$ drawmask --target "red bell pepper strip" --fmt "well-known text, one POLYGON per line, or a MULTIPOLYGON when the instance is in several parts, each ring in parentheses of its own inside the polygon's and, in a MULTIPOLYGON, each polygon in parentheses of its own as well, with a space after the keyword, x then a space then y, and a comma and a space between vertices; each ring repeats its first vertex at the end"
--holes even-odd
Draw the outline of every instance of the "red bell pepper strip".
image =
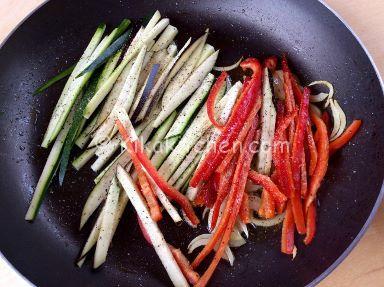
POLYGON ((293 91, 291 78, 291 74, 290 70, 288 66, 287 60, 285 55, 283 55, 282 64, 283 76, 284 84, 285 104, 288 113, 292 112, 295 106, 295 101, 293 91))
POLYGON ((263 218, 270 219, 274 217, 275 217, 275 202, 272 196, 267 189, 263 189, 261 196, 261 205, 258 211, 258 215, 263 218))
POLYGON ((141 191, 147 203, 152 218, 155 222, 162 220, 162 215, 159 204, 158 204, 156 196, 154 192, 142 167, 141 163, 134 150, 134 147, 131 141, 127 141, 126 146, 127 146, 127 150, 135 168, 136 172, 138 176, 138 181, 141 188, 141 191))
POLYGON ((168 184, 159 174, 156 169, 148 158, 140 142, 137 140, 133 143, 130 140, 128 132, 120 121, 121 120, 116 120, 116 124, 123 139, 128 147, 129 143, 134 145, 134 150, 142 165, 158 186, 171 200, 175 200, 181 207, 184 211, 186 215, 193 225, 199 224, 199 220, 195 213, 191 204, 187 198, 177 190, 168 184))
POLYGON ((334 154, 337 150, 341 148, 349 142, 357 132, 361 126, 362 122, 361 120, 354 120, 351 124, 344 132, 340 137, 333 141, 329 144, 329 151, 330 155, 334 154))
MULTIPOLYGON (((253 126, 249 132, 245 140, 245 150, 240 154, 238 163, 236 167, 235 175, 232 184, 231 192, 233 196, 233 200, 230 206, 228 202, 219 226, 215 234, 218 234, 218 230, 221 229, 222 238, 213 260, 206 271, 195 286, 206 286, 213 274, 228 244, 240 209, 250 167, 254 152, 251 147, 252 141, 254 139, 256 126, 253 126), (227 219, 222 228, 223 218, 228 218, 227 219)), ((196 267, 202 258, 197 261, 199 255, 192 264, 192 267, 196 267)), ((211 240, 216 235, 212 235, 211 240)), ((213 243, 216 244, 217 240, 213 243)), ((207 247, 209 243, 205 246, 207 247)))
POLYGON ((262 68, 259 61, 255 58, 248 58, 246 59, 240 63, 240 67, 245 71, 248 69, 252 70, 253 74, 252 73, 252 78, 258 77, 261 76, 262 72, 262 68))
POLYGON ((278 126, 275 133, 273 155, 273 159, 275 166, 277 174, 278 181, 285 195, 287 195, 291 199, 292 209, 297 230, 299 234, 305 234, 306 231, 304 217, 300 195, 296 192, 292 174, 290 159, 289 148, 285 145, 281 148, 277 148, 278 141, 286 142, 286 138, 284 134, 286 129, 290 124, 293 118, 291 114, 282 120, 282 123, 278 123, 278 126))
POLYGON ((242 222, 246 224, 250 223, 250 212, 249 201, 249 197, 246 191, 244 191, 244 192, 240 209, 239 214, 239 216, 242 222))
POLYGON ((222 204, 229 192, 230 188, 233 178, 235 172, 236 166, 238 160, 238 156, 236 154, 235 156, 230 163, 224 174, 221 178, 216 201, 214 205, 213 210, 211 222, 211 227, 212 231, 215 228, 219 214, 220 210, 222 204))
POLYGON ((197 206, 204 206, 206 197, 207 197, 208 189, 208 183, 206 182, 201 182, 198 187, 198 191, 195 199, 194 200, 194 204, 197 206))
POLYGON ((329 113, 326 111, 323 112, 321 117, 323 121, 326 125, 327 126, 328 136, 330 135, 331 131, 331 125, 329 113))
MULTIPOLYGON (((212 235, 209 241, 195 259, 192 263, 192 267, 195 269, 213 249, 224 233, 226 233, 228 229, 230 217, 234 215, 236 220, 237 215, 239 211, 250 167, 254 152, 250 147, 254 138, 256 130, 256 123, 254 123, 249 131, 244 143, 245 148, 241 152, 238 159, 235 170, 228 199, 221 219, 216 230, 212 235)), ((233 228, 229 231, 231 232, 233 228)))
POLYGON ((198 192, 196 197, 194 201, 195 205, 201 206, 205 206, 211 208, 212 208, 216 200, 218 187, 216 187, 215 178, 216 174, 213 174, 209 180, 204 182, 201 182, 199 185, 198 192))
POLYGON ((194 285, 195 284, 199 281, 200 277, 198 273, 193 270, 188 260, 181 251, 180 249, 177 249, 170 244, 168 244, 168 245, 175 260, 181 271, 190 284, 194 285))
POLYGON ((312 176, 315 170, 315 169, 317 162, 318 157, 317 150, 313 134, 312 129, 310 124, 308 122, 307 127, 307 144, 309 151, 310 158, 309 163, 309 168, 308 170, 309 176, 312 176))
POLYGON ((223 160, 218 167, 216 171, 218 173, 223 173, 226 169, 231 160, 241 147, 246 136, 252 124, 252 123, 255 119, 256 116, 258 121, 258 116, 257 114, 261 107, 261 98, 258 98, 257 102, 256 103, 250 113, 239 134, 238 137, 233 145, 233 147, 228 151, 223 160))
POLYGON ((208 116, 211 122, 214 126, 220 130, 222 130, 223 129, 225 125, 222 125, 216 121, 215 114, 215 107, 216 99, 221 89, 226 83, 226 79, 228 75, 227 72, 223 71, 219 77, 217 79, 215 83, 211 89, 207 100, 207 110, 208 116))
POLYGON ((293 254, 294 246, 294 231, 295 225, 294 220, 291 203, 289 202, 287 206, 285 217, 283 223, 281 241, 281 252, 287 254, 293 254))
POLYGON ((284 203, 287 201, 287 197, 280 191, 276 184, 272 181, 270 177, 266 176, 267 175, 260 174, 253 170, 250 170, 248 176, 249 179, 254 183, 261 186, 270 193, 273 198, 275 202, 279 204, 284 203))
POLYGON ((329 153, 329 140, 328 135, 327 128, 324 122, 315 113, 311 111, 310 114, 312 122, 315 124, 319 138, 318 144, 317 145, 318 159, 315 170, 310 180, 308 194, 305 205, 307 211, 310 206, 314 201, 316 197, 317 192, 324 177, 326 173, 328 167, 329 153))
POLYGON ((306 128, 309 117, 309 113, 308 109, 309 105, 309 97, 310 91, 308 88, 304 88, 303 98, 300 104, 300 109, 298 114, 292 147, 291 159, 292 161, 292 174, 295 188, 296 192, 300 190, 301 178, 301 167, 303 163, 304 145, 304 140, 306 133, 306 128))
POLYGON ((300 189, 301 193, 301 197, 304 198, 306 197, 308 189, 308 185, 307 180, 308 182, 307 175, 307 170, 306 166, 305 153, 303 153, 302 158, 301 175, 301 185, 300 189))
POLYGON ((316 216, 317 218, 316 206, 314 202, 309 206, 309 208, 307 214, 306 223, 307 229, 306 236, 304 240, 305 245, 309 245, 312 241, 314 238, 316 231, 316 216))
POLYGON ((249 59, 242 62, 243 66, 250 67, 253 69, 254 73, 252 78, 247 86, 246 90, 243 90, 239 99, 236 103, 229 119, 214 146, 207 154, 206 156, 195 172, 190 182, 190 187, 196 187, 200 181, 207 180, 217 168, 224 158, 227 153, 221 149, 225 147, 229 150, 231 149, 243 125, 254 105, 258 102, 258 98, 261 98, 261 67, 257 60, 251 61, 249 59))
POLYGON ((273 72, 274 71, 276 70, 278 60, 276 56, 271 56, 267 58, 264 61, 263 66, 266 67, 273 72))

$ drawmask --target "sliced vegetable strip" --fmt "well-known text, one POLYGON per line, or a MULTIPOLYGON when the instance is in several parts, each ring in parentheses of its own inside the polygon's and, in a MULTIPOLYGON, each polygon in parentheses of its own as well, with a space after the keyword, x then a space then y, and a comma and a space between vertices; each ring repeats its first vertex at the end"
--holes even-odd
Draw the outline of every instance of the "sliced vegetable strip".
POLYGON ((292 208, 290 203, 288 203, 285 216, 283 223, 281 241, 281 252, 287 254, 293 254, 294 246, 294 231, 295 225, 293 215, 292 208))
MULTIPOLYGON (((228 201, 221 220, 217 230, 211 238, 210 242, 204 247, 207 247, 210 243, 215 241, 211 240, 218 234, 223 234, 221 242, 213 259, 210 265, 199 281, 195 286, 206 286, 208 282, 213 274, 227 247, 240 209, 250 166, 254 153, 252 149, 252 141, 254 140, 256 129, 256 122, 250 130, 245 140, 244 144, 245 148, 240 155, 239 158, 231 188, 231 192, 233 196, 233 202, 228 201)), ((200 256, 198 261, 198 256, 192 264, 192 267, 196 267, 201 260, 206 256, 200 256)), ((200 255, 203 254, 204 248, 200 255)))
POLYGON ((120 120, 117 120, 116 123, 119 129, 120 134, 126 143, 130 142, 134 145, 134 149, 140 162, 147 171, 154 181, 165 194, 169 197, 177 202, 182 208, 191 222, 195 225, 199 224, 199 220, 194 212, 193 208, 188 199, 182 194, 174 188, 167 183, 158 173, 156 169, 152 164, 143 150, 141 144, 137 139, 133 144, 130 139, 128 132, 123 125, 120 120))
POLYGON ((33 94, 34 95, 36 95, 42 92, 57 82, 71 74, 75 67, 75 65, 73 65, 58 74, 44 83, 44 84, 37 88, 33 94))
POLYGON ((286 108, 288 113, 292 112, 295 106, 293 91, 291 78, 291 74, 287 61, 286 56, 284 55, 282 60, 282 64, 284 83, 285 103, 286 108))
POLYGON ((340 137, 333 141, 329 144, 329 154, 331 155, 339 149, 343 147, 345 145, 352 139, 359 129, 363 121, 359 120, 354 120, 351 124, 344 132, 340 137))
POLYGON ((304 240, 305 245, 309 245, 312 241, 314 238, 316 230, 316 219, 317 215, 315 203, 313 201, 309 207, 307 214, 306 223, 307 229, 306 236, 304 240))
POLYGON ((216 142, 214 147, 209 151, 195 172, 190 182, 190 187, 196 187, 200 181, 208 179, 216 169, 223 159, 226 153, 220 149, 225 146, 229 150, 231 149, 245 121, 256 102, 261 96, 261 64, 254 58, 251 65, 249 58, 242 63, 242 67, 252 67, 253 71, 255 71, 253 77, 248 84, 244 84, 242 92, 239 99, 235 105, 232 113, 223 131, 216 142))
POLYGON ((316 197, 317 192, 324 177, 326 173, 328 167, 329 153, 329 140, 328 135, 327 128, 324 122, 315 113, 311 111, 310 114, 312 122, 314 123, 317 129, 317 133, 319 136, 318 145, 317 143, 318 160, 313 174, 310 181, 309 188, 308 192, 309 192, 305 205, 306 209, 308 210, 310 206, 314 201, 316 197))
POLYGON ((274 217, 275 217, 275 202, 272 196, 268 191, 269 190, 264 189, 262 192, 261 201, 261 205, 258 211, 258 215, 263 218, 270 219, 274 217))
MULTIPOLYGON (((252 149, 250 146, 255 135, 256 127, 256 122, 249 131, 244 143, 245 148, 240 155, 238 160, 232 182, 230 193, 222 217, 216 230, 208 242, 192 263, 192 267, 195 269, 213 249, 222 236, 224 232, 227 232, 229 228, 230 228, 229 232, 230 234, 234 226, 230 227, 229 222, 231 216, 235 216, 235 221, 239 211, 244 191, 253 154, 252 149)), ((219 261, 215 262, 217 255, 221 252, 219 248, 211 265, 208 274, 205 278, 210 277, 219 261), (211 266, 213 266, 213 271, 211 267, 211 266)), ((220 261, 222 254, 220 254, 219 259, 220 261)))
POLYGON ((169 244, 168 244, 173 256, 175 259, 182 272, 190 284, 196 284, 200 278, 199 274, 193 270, 190 264, 190 263, 183 253, 182 253, 180 249, 176 249, 176 248, 169 244))
MULTIPOLYGON (((141 165, 141 163, 134 149, 133 143, 129 140, 125 140, 127 150, 135 168, 135 170, 138 176, 138 180, 141 188, 141 191, 148 205, 151 216, 154 221, 158 221, 162 219, 162 216, 159 204, 152 188, 146 175, 146 174, 141 165)), ((119 129, 121 129, 120 127, 119 125, 119 129)))
POLYGON ((315 142, 311 126, 308 122, 307 127, 307 143, 310 157, 309 164, 309 176, 312 176, 314 172, 317 162, 317 160, 318 156, 315 142))
POLYGON ((237 153, 243 143, 244 140, 255 118, 259 119, 257 114, 261 107, 261 98, 258 98, 255 104, 243 126, 237 138, 234 143, 232 148, 228 151, 223 160, 219 166, 216 171, 218 173, 223 173, 226 168, 233 157, 235 153, 237 153))
POLYGON ((294 115, 295 114, 290 114, 283 119, 278 125, 275 135, 273 156, 279 183, 283 189, 285 195, 289 196, 291 200, 292 208, 293 213, 297 230, 299 234, 305 234, 306 230, 301 200, 300 195, 296 192, 293 178, 291 165, 290 161, 289 146, 287 143, 285 133, 287 128, 291 125, 294 115), (283 146, 277 146, 282 144, 283 142, 283 146))
POLYGON ((211 229, 215 228, 219 214, 221 206, 223 202, 229 193, 230 187, 236 167, 236 165, 238 158, 239 157, 235 156, 226 170, 224 174, 221 178, 218 191, 217 198, 213 208, 213 212, 211 222, 211 229))
POLYGON ((249 198, 248 194, 245 190, 244 192, 239 213, 239 216, 242 222, 246 224, 250 223, 250 215, 249 198))
POLYGON ((304 143, 304 138, 306 134, 306 128, 308 120, 309 114, 308 108, 309 106, 309 98, 310 90, 305 87, 302 100, 300 104, 300 108, 296 124, 296 128, 293 141, 291 159, 292 157, 292 174, 295 188, 296 192, 300 190, 301 176, 301 167, 303 163, 304 143))
POLYGON ((279 189, 276 185, 271 179, 271 178, 265 175, 260 174, 250 169, 249 173, 248 178, 254 183, 261 186, 270 193, 276 203, 285 203, 287 199, 287 198, 279 189))
POLYGON ((217 128, 221 130, 225 127, 216 121, 215 114, 215 105, 217 97, 220 93, 221 88, 226 84, 226 79, 228 75, 227 72, 223 71, 217 79, 215 83, 211 89, 207 100, 207 108, 208 116, 212 124, 217 128))

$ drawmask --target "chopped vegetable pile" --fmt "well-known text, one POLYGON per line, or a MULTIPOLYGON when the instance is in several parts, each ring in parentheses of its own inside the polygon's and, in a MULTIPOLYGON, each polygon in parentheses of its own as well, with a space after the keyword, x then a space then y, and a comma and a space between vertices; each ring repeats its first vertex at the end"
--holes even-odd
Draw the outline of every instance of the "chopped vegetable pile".
POLYGON ((326 81, 317 81, 304 85, 292 72, 286 55, 268 57, 262 62, 255 58, 240 59, 232 65, 225 67, 215 67, 220 52, 207 42, 209 30, 193 42, 191 38, 178 49, 175 40, 179 31, 156 11, 146 25, 136 30, 130 27, 131 22, 126 19, 106 36, 104 23, 99 26, 78 62, 53 78, 36 90, 36 94, 42 92, 61 79, 69 77, 54 110, 42 143, 43 148, 52 147, 25 218, 30 221, 35 219, 45 194, 55 173, 59 170, 59 183, 63 183, 72 152, 80 148, 83 152, 72 161, 73 168, 79 170, 92 159, 96 158, 90 168, 98 174, 82 212, 80 229, 99 208, 99 213, 77 263, 80 268, 95 245, 93 267, 97 268, 105 262, 112 239, 129 201, 137 213, 137 221, 147 242, 152 245, 174 286, 207 286, 221 259, 227 260, 232 265, 235 259, 232 249, 242 246, 249 238, 248 227, 265 228, 281 224, 281 252, 292 256, 296 255, 295 237, 308 245, 315 239, 317 219, 317 194, 327 171, 330 157, 352 139, 362 124, 361 120, 354 120, 347 128, 347 117, 336 99, 333 85, 326 81), (207 232, 196 237, 188 246, 188 254, 202 248, 190 262, 181 250, 167 243, 157 223, 163 220, 163 211, 176 223, 184 221, 194 228, 207 219, 207 232), (196 270, 211 253, 215 253, 207 269, 200 275, 196 270), (232 82, 230 74, 235 69, 242 74, 241 81, 232 82), (310 89, 314 86, 324 87, 328 90, 314 95, 310 89), (205 208, 201 219, 195 211, 197 207, 205 208))

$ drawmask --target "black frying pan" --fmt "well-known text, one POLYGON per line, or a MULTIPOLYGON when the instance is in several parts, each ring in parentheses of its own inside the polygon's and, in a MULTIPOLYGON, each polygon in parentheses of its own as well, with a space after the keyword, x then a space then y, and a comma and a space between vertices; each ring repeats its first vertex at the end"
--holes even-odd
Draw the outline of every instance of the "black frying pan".
MULTIPOLYGON (((39 84, 74 62, 80 55, 95 27, 104 20, 111 26, 118 24, 123 17, 138 20, 158 9, 180 28, 179 43, 189 35, 197 37, 209 26, 212 32, 208 41, 221 49, 219 64, 230 64, 242 55, 263 56, 288 52, 293 68, 305 83, 316 79, 327 79, 335 84, 337 98, 345 109, 348 119, 361 118, 364 122, 362 130, 350 145, 332 159, 327 177, 320 189, 318 234, 312 245, 305 248, 297 237, 299 251, 295 261, 279 252, 280 229, 265 230, 261 229, 253 230, 250 242, 235 251, 236 260, 233 268, 226 263, 221 263, 211 282, 211 286, 293 286, 314 285, 326 276, 344 259, 364 233, 382 199, 381 190, 384 172, 384 126, 381 122, 384 116, 383 93, 379 78, 370 59, 351 31, 329 10, 318 1, 251 0, 235 1, 208 0, 202 1, 90 1, 53 0, 47 3, 26 20, 11 36, 0 51, 0 87, 1 95, 0 158, 1 162, 0 185, 0 250, 15 267, 32 282, 39 286, 164 286, 171 284, 153 250, 143 240, 130 207, 127 211, 114 239, 106 264, 100 270, 92 271, 89 263, 81 269, 75 268, 74 261, 89 232, 90 226, 78 233, 80 212, 92 185, 90 173, 87 168, 76 174, 72 169, 61 189, 56 179, 36 221, 31 225, 23 219, 33 191, 48 153, 39 147, 50 116, 64 83, 54 86, 44 95, 33 97, 32 93, 39 84)), ((197 233, 186 226, 176 227, 171 224, 162 224, 162 229, 168 241, 185 249, 187 244, 197 233)))

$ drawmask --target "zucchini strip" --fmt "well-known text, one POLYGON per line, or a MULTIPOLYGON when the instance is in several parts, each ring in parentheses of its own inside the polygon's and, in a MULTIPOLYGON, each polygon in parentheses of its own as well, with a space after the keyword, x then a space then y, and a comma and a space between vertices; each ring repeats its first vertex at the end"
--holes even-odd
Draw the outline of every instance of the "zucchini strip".
POLYGON ((175 223, 178 223, 182 221, 182 219, 179 214, 177 210, 171 203, 167 196, 164 193, 157 185, 152 178, 145 169, 144 169, 150 182, 157 197, 169 215, 175 223))
POLYGON ((102 53, 79 74, 77 77, 79 77, 87 73, 95 70, 99 67, 101 66, 112 56, 119 50, 121 49, 130 36, 132 31, 132 29, 130 29, 127 31, 118 38, 102 53))
POLYGON ((25 220, 32 221, 35 219, 44 197, 48 189, 50 183, 58 167, 60 158, 66 137, 70 128, 74 112, 72 111, 69 116, 62 130, 59 134, 54 143, 44 167, 36 187, 30 204, 27 212, 25 216, 25 220))
MULTIPOLYGON (((83 115, 85 118, 89 118, 104 99, 108 95, 99 115, 94 130, 101 125, 108 116, 116 102, 119 95, 124 85, 125 81, 128 76, 132 66, 134 62, 135 57, 133 57, 127 64, 123 66, 120 64, 116 69, 110 76, 103 86, 99 87, 97 92, 88 104, 85 110, 83 115)), ((133 39, 129 47, 135 46, 138 42, 144 31, 144 28, 141 28, 137 33, 133 39)), ((124 56, 124 60, 128 55, 129 48, 128 49, 124 56)))
POLYGON ((171 25, 168 25, 166 28, 155 43, 153 47, 152 48, 153 52, 157 52, 164 49, 170 45, 178 33, 178 29, 175 27, 171 25))
POLYGON ((209 137, 209 132, 206 132, 191 150, 181 163, 168 181, 169 184, 174 185, 176 182, 191 164, 198 154, 200 154, 204 148, 205 144, 206 144, 209 137))
POLYGON ((202 103, 206 98, 212 85, 214 80, 214 77, 210 72, 205 78, 201 85, 192 96, 187 103, 183 108, 170 130, 167 134, 165 138, 169 138, 181 135, 184 131, 187 126, 190 122, 192 117, 195 113, 202 103))
POLYGON ((176 145, 180 139, 180 137, 176 136, 177 137, 170 138, 163 141, 161 143, 162 146, 154 153, 151 159, 152 164, 158 169, 171 152, 176 145))
POLYGON ((200 153, 196 155, 196 156, 191 163, 185 170, 182 174, 177 180, 174 185, 175 188, 179 190, 185 185, 191 177, 193 173, 196 169, 198 164, 200 161, 202 154, 200 153))
POLYGON ((194 70, 192 74, 186 81, 183 85, 177 92, 169 101, 165 102, 163 100, 163 108, 155 122, 153 127, 157 127, 186 99, 201 85, 204 79, 207 75, 212 69, 215 63, 218 56, 219 51, 217 51, 206 59, 198 68, 194 70))
POLYGON ((209 44, 205 44, 203 49, 199 60, 196 65, 196 67, 200 66, 205 60, 215 52, 215 50, 213 46, 209 44))
POLYGON ((118 131, 114 129, 115 124, 116 112, 116 107, 122 107, 126 110, 129 110, 136 92, 137 85, 140 72, 141 71, 144 58, 146 51, 146 46, 143 46, 131 69, 118 98, 115 105, 110 114, 107 118, 95 133, 89 147, 94 146, 113 136, 118 131))
POLYGON ((92 134, 92 131, 96 123, 98 114, 96 115, 83 131, 78 136, 75 142, 75 143, 79 148, 83 149, 86 145, 90 139, 92 134))
POLYGON ((152 138, 150 142, 146 145, 145 150, 147 154, 147 155, 150 159, 156 148, 161 142, 164 138, 170 128, 175 120, 177 113, 175 110, 167 119, 158 129, 152 138))
POLYGON ((103 34, 106 28, 104 24, 98 27, 90 42, 84 52, 68 79, 66 84, 56 105, 52 115, 46 132, 43 139, 42 147, 47 148, 49 145, 56 137, 62 127, 62 122, 64 122, 72 105, 66 105, 65 103, 68 98, 75 99, 83 86, 83 83, 86 76, 82 77, 78 79, 75 78, 77 74, 89 60, 91 56, 94 52, 98 46, 101 40, 103 34), (61 119, 64 117, 64 120, 61 119))
POLYGON ((103 210, 104 210, 100 229, 99 234, 95 251, 94 262, 93 268, 97 268, 105 262, 110 244, 112 240, 113 234, 113 230, 112 226, 118 211, 118 203, 120 191, 120 187, 118 186, 116 178, 114 177, 110 186, 106 200, 103 210))
POLYGON ((159 96, 163 91, 164 87, 165 89, 166 84, 164 84, 172 69, 177 61, 183 53, 185 49, 189 46, 191 40, 189 37, 189 39, 175 57, 170 61, 165 69, 157 81, 155 85, 151 91, 145 104, 142 110, 139 115, 137 120, 142 120, 153 105, 157 104, 157 100, 159 96))
POLYGON ((79 156, 72 162, 73 167, 77 170, 79 170, 95 155, 96 147, 89 149, 87 149, 79 156))
POLYGON ((71 74, 75 67, 75 65, 73 65, 58 74, 44 83, 44 84, 37 88, 33 94, 34 95, 36 95, 42 92, 57 82, 71 74))
POLYGON ((198 44, 191 54, 187 60, 178 72, 172 79, 169 83, 164 93, 163 98, 163 105, 170 102, 170 101, 177 92, 183 85, 190 76, 195 68, 196 65, 200 57, 208 35, 208 33, 206 33, 196 41, 198 44))
POLYGON ((90 194, 83 208, 80 223, 80 230, 89 219, 89 218, 97 208, 100 204, 106 198, 108 189, 116 172, 116 169, 118 165, 126 166, 130 162, 130 158, 127 152, 123 152, 119 157, 108 169, 100 180, 93 189, 90 194))
MULTIPOLYGON (((43 146, 49 144, 57 135, 61 129, 69 112, 82 89, 92 75, 93 71, 90 71, 81 76, 74 79, 71 86, 72 87, 65 98, 61 98, 56 106, 56 107, 52 116, 53 121, 51 121, 49 125, 45 136, 43 142, 43 146), (60 104, 61 99, 63 100, 60 104)), ((90 63, 105 51, 118 33, 120 32, 120 27, 114 29, 111 34, 104 38, 96 48, 90 57, 86 62, 86 64, 90 63)))
POLYGON ((163 31, 169 23, 169 19, 163 19, 158 23, 156 24, 152 30, 146 32, 147 26, 144 30, 142 36, 138 38, 136 45, 130 45, 125 56, 123 60, 115 70, 109 78, 107 82, 103 85, 94 97, 96 99, 91 101, 85 110, 84 115, 85 118, 89 118, 96 109, 97 107, 111 90, 114 84, 118 77, 121 73, 125 66, 139 53, 143 46, 147 45, 163 31))
MULTIPOLYGON (((169 180, 170 176, 172 175, 183 160, 200 138, 212 125, 208 117, 206 104, 205 103, 197 115, 188 128, 185 133, 171 153, 161 166, 159 170, 159 174, 166 180, 169 180)), ((239 85, 234 85, 218 103, 215 110, 219 115, 225 108, 228 100, 234 103, 234 99, 236 99, 238 95, 242 85, 238 84, 239 85)))
POLYGON ((259 151, 257 155, 257 172, 264 174, 269 175, 271 170, 272 162, 273 142, 275 130, 276 115, 276 111, 273 102, 273 97, 269 79, 268 67, 264 69, 263 91, 263 95, 261 111, 261 130, 260 147, 259 151))
POLYGON ((151 219, 149 212, 143 199, 132 179, 126 171, 120 166, 117 167, 117 177, 122 186, 130 199, 136 211, 138 216, 146 231, 154 248, 170 278, 174 286, 182 287, 183 286, 187 287, 189 285, 172 254, 157 224, 151 219))

